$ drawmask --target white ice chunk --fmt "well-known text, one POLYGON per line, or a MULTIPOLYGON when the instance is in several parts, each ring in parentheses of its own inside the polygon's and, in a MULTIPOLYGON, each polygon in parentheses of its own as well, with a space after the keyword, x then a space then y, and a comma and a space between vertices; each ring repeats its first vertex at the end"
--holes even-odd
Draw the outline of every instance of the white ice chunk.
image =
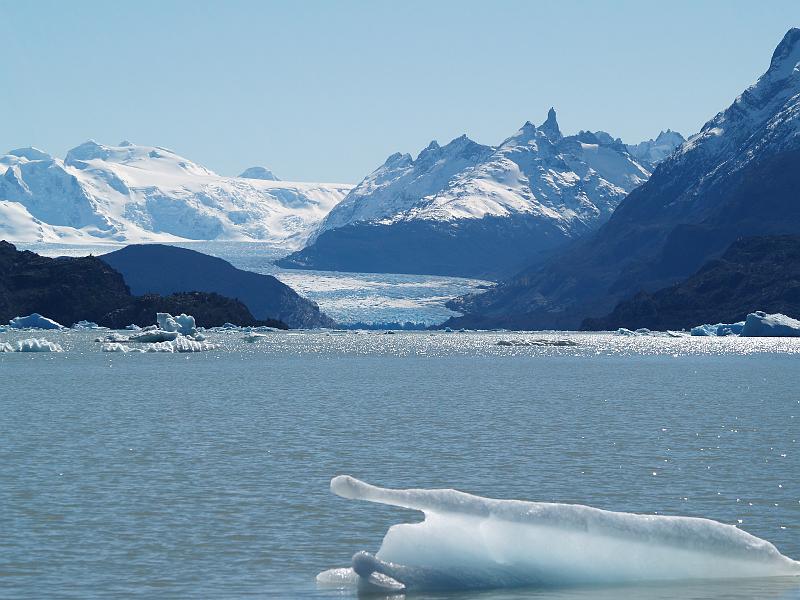
POLYGON ((14 318, 9 321, 9 327, 16 329, 63 329, 64 327, 58 323, 37 313, 32 314, 24 317, 19 316, 14 318))
POLYGON ((102 327, 95 323, 90 321, 82 320, 72 325, 71 329, 80 329, 78 330, 87 329, 107 329, 106 327, 102 327))
POLYGON ((0 353, 13 352, 15 351, 13 346, 10 344, 6 342, 0 342, 0 353))
MULTIPOLYGON (((800 575, 800 563, 781 554, 772 544, 735 527, 708 519, 615 512, 579 505, 489 499, 453 490, 397 490, 375 487, 348 476, 338 476, 331 481, 331 490, 340 497, 369 501, 422 511, 426 518, 420 523, 395 525, 389 529, 376 556, 362 551, 353 556, 352 569, 360 584, 379 588, 387 583, 408 590, 445 590, 532 586, 545 587, 576 585, 800 575)), ((327 571, 319 576, 323 581, 348 580, 341 572, 327 571)))
POLYGON ((157 313, 157 322, 160 330, 172 332, 177 332, 183 335, 192 335, 197 332, 195 320, 193 316, 182 314, 174 317, 168 313, 157 313))
POLYGON ((136 348, 119 343, 115 342, 108 343, 104 343, 101 347, 102 352, 129 353, 141 353, 146 351, 140 348, 136 348))
POLYGON ((158 329, 152 330, 144 330, 139 333, 131 335, 128 339, 129 342, 142 343, 148 343, 171 342, 178 338, 180 332, 174 331, 166 331, 158 329))
POLYGON ((800 321, 779 313, 773 314, 767 314, 761 311, 757 311, 747 315, 741 334, 744 337, 800 337, 800 321))
POLYGON ((692 336, 722 336, 741 335, 745 322, 730 323, 704 324, 692 328, 690 332, 692 336))
POLYGON ((45 339, 30 338, 22 340, 16 342, 16 351, 21 352, 64 352, 64 351, 61 345, 57 343, 51 342, 45 339))

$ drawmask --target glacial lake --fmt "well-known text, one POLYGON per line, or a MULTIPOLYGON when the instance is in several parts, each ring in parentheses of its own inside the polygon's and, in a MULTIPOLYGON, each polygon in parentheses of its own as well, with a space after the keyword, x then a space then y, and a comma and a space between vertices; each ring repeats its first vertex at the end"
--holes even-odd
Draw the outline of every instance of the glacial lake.
MULTIPOLYGON (((800 559, 800 339, 628 337, 580 333, 281 332, 247 343, 239 330, 210 333, 215 350, 196 354, 122 354, 101 352, 93 331, 0 333, 2 342, 40 336, 65 347, 60 354, 0 353, 0 598, 350 598, 353 592, 319 588, 314 578, 325 569, 347 566, 357 550, 376 551, 390 525, 420 520, 420 513, 339 498, 328 491, 331 477, 342 473, 390 487, 454 488, 489 497, 580 503, 611 510, 706 517, 734 525, 775 544, 783 554, 800 559), (573 341, 575 346, 532 345, 540 342, 573 341)), ((474 598, 479 600, 618 598, 800 598, 799 578, 615 587, 427 594, 421 598, 474 598)))

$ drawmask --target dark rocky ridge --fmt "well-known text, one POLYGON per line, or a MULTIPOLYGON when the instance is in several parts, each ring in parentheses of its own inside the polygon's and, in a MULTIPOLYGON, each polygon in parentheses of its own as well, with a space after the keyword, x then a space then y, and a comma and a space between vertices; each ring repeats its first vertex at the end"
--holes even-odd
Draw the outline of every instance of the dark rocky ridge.
POLYGON ((187 313, 195 316, 197 324, 205 327, 218 326, 228 322, 244 325, 265 325, 286 328, 285 324, 276 320, 256 320, 242 302, 211 293, 195 292, 164 297, 152 295, 137 298, 132 295, 121 274, 97 257, 73 257, 50 258, 41 256, 29 251, 19 251, 10 243, 0 240, 0 323, 36 312, 65 325, 70 325, 82 320, 92 321, 105 326, 120 328, 132 323, 142 326, 154 324, 156 312, 187 313))
POLYGON ((182 292, 166 296, 151 294, 135 297, 125 306, 109 313, 104 317, 101 324, 116 329, 122 328, 129 324, 144 326, 152 324, 156 313, 163 312, 174 314, 186 313, 194 316, 197 326, 208 327, 222 326, 226 323, 248 326, 266 326, 282 329, 289 329, 286 324, 276 319, 256 320, 245 305, 238 300, 225 297, 215 293, 201 292, 182 292))
POLYGON ((374 223, 361 223, 323 232, 313 244, 276 262, 281 267, 288 268, 359 272, 379 272, 470 277, 494 280, 511 276, 527 265, 541 262, 550 252, 564 243, 564 233, 554 225, 527 215, 501 218, 464 219, 454 222, 422 221, 399 222, 389 225, 374 223))
POLYGON ((223 259, 207 255, 188 249, 160 244, 130 245, 99 258, 121 273, 135 295, 151 294, 168 295, 173 293, 194 291, 211 292, 240 300, 257 319, 276 318, 295 328, 333 327, 336 323, 321 311, 317 304, 297 294, 293 289, 271 276, 238 269, 223 259))
POLYGON ((740 237, 784 235, 800 235, 800 136, 795 135, 800 123, 800 77, 794 67, 800 56, 800 29, 790 29, 774 53, 769 70, 728 108, 706 123, 700 133, 659 166, 645 184, 631 192, 599 231, 571 245, 541 266, 530 268, 485 294, 462 298, 450 306, 466 314, 445 323, 452 327, 503 327, 521 329, 576 329, 587 319, 610 313, 618 303, 640 292, 651 293, 685 279, 710 260, 720 257, 727 247, 740 237))
POLYGON ((756 310, 793 316, 800 315, 800 236, 749 237, 734 242, 720 258, 709 262, 693 275, 684 281, 653 293, 641 292, 631 299, 619 303, 608 316, 584 320, 583 328, 593 330, 611 330, 623 327, 630 329, 647 328, 655 330, 682 329, 705 323, 736 322, 744 320, 747 314, 756 310))

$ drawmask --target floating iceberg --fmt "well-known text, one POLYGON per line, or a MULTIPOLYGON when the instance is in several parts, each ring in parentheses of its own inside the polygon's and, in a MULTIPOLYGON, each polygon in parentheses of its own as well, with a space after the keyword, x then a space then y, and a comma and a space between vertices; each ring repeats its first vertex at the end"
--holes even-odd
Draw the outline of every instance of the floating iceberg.
POLYGON ((45 339, 30 338, 22 340, 16 342, 16 352, 64 352, 63 348, 60 344, 49 341, 45 339))
POLYGON ((90 321, 82 320, 72 325, 72 329, 84 330, 85 329, 93 330, 98 329, 107 329, 106 327, 102 327, 95 323, 90 321))
POLYGON ((757 311, 747 315, 744 325, 740 333, 744 337, 800 337, 800 321, 779 313, 773 314, 767 314, 761 311, 757 311))
POLYGON ((692 328, 690 332, 692 336, 721 336, 741 335, 745 322, 730 323, 704 324, 692 328))
POLYGON ((136 348, 129 346, 116 342, 110 342, 104 343, 101 347, 102 352, 134 353, 139 353, 147 351, 140 348, 136 348))
POLYGON ((561 339, 552 339, 536 338, 538 339, 506 340, 498 340, 495 345, 502 346, 522 347, 525 346, 544 346, 565 347, 578 346, 577 342, 571 340, 561 339))
POLYGON ((733 526, 706 519, 614 512, 578 505, 488 499, 453 490, 394 490, 375 487, 348 476, 336 476, 331 482, 331 492, 345 498, 363 500, 422 511, 426 518, 420 523, 395 525, 389 529, 377 554, 357 552, 349 569, 333 569, 317 575, 319 585, 346 587, 355 586, 370 591, 457 590, 531 586, 535 587, 782 576, 800 576, 800 563, 781 554, 773 545, 733 526))
POLYGON ((104 343, 101 347, 101 352, 134 353, 174 353, 201 352, 211 350, 216 347, 212 344, 206 343, 181 336, 172 341, 164 341, 146 344, 136 347, 130 346, 117 342, 110 342, 104 343))
POLYGON ((15 351, 13 346, 11 344, 4 342, 0 342, 0 353, 13 352, 15 351))
POLYGON ((159 329, 170 332, 177 332, 183 335, 194 335, 197 331, 195 317, 183 313, 174 317, 168 313, 157 313, 157 321, 159 329))
POLYGON ((9 326, 14 329, 63 329, 64 327, 58 323, 37 313, 32 314, 24 317, 19 316, 14 318, 9 321, 9 326))
POLYGON ((158 329, 153 329, 151 330, 142 330, 142 332, 131 335, 126 341, 138 343, 149 343, 170 342, 176 340, 180 334, 176 331, 166 331, 158 329))

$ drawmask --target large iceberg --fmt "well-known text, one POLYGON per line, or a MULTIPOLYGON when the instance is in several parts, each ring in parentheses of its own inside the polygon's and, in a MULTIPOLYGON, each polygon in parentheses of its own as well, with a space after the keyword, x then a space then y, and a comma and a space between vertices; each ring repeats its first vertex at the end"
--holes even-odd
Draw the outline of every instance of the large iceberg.
POLYGON ((174 317, 168 313, 157 313, 157 321, 159 329, 170 332, 177 332, 183 335, 194 335, 197 331, 196 325, 194 317, 183 313, 174 317))
POLYGON ((781 554, 772 544, 734 527, 708 519, 614 512, 578 505, 488 499, 453 490, 397 490, 375 487, 348 476, 336 476, 331 482, 331 492, 345 498, 363 500, 422 511, 426 518, 420 523, 392 525, 376 555, 361 551, 353 557, 351 568, 327 570, 316 577, 319 584, 388 592, 423 590, 456 590, 530 586, 535 587, 783 576, 800 576, 800 563, 781 554))
POLYGON ((153 330, 143 330, 142 332, 131 335, 126 341, 138 343, 149 343, 170 342, 176 340, 180 334, 176 331, 166 331, 159 329, 153 330))
POLYGON ((773 314, 767 314, 761 311, 757 311, 747 315, 741 334, 744 337, 800 337, 800 321, 779 313, 773 314))
POLYGON ((63 329, 64 327, 55 321, 45 317, 38 313, 34 313, 24 317, 19 316, 14 318, 9 321, 9 326, 14 329, 63 329))
POLYGON ((16 342, 16 352, 64 352, 63 348, 60 344, 49 341, 45 339, 30 338, 28 339, 20 340, 16 342))

